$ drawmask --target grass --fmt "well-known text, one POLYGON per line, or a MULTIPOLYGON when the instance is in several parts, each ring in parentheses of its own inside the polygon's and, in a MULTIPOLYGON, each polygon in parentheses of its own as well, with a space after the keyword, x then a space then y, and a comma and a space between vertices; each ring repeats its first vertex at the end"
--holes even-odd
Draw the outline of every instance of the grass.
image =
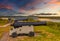
POLYGON ((4 20, 0 19, 0 26, 4 25, 8 23, 8 20, 4 20))
MULTIPOLYGON (((25 36, 26 37, 21 37, 21 40, 20 37, 17 37, 16 40, 19 41, 60 41, 60 23, 52 23, 50 22, 46 25, 48 26, 34 26, 34 31, 36 32, 36 36, 35 37, 31 37, 25 36)), ((0 39, 3 35, 5 31, 6 32, 9 31, 10 27, 9 25, 8 27, 4 28, 0 28, 0 39)), ((2 24, 5 24, 5 22, 3 23, 2 21, 2 24)))
MULTIPOLYGON (((7 31, 8 28, 4 28, 0 27, 0 39, 2 37, 4 32, 7 31)), ((0 26, 4 25, 8 23, 8 20, 4 20, 0 19, 0 26)))
POLYGON ((40 31, 38 30, 42 31, 40 30, 51 32, 49 33, 60 34, 59 31, 60 30, 56 30, 51 28, 47 26, 37 26, 36 28, 35 26, 35 31, 40 31))

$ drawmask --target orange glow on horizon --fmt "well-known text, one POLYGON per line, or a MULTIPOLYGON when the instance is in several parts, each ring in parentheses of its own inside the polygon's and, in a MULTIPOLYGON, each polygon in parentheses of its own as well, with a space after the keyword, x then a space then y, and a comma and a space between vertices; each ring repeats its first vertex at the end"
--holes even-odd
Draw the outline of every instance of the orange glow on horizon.
POLYGON ((55 4, 60 5, 60 1, 56 0, 53 0, 48 3, 49 4, 55 4))

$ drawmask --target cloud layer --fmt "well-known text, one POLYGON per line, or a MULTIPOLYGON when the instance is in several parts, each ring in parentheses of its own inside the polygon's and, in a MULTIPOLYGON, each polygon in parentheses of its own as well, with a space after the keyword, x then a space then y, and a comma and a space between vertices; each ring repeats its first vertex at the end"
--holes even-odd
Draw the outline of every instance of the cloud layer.
POLYGON ((40 14, 40 11, 45 12, 45 10, 48 10, 46 12, 48 12, 49 10, 49 12, 53 10, 59 10, 60 6, 60 0, 0 0, 0 9, 3 8, 5 8, 9 10, 13 10, 17 12, 23 12, 34 13, 39 12, 40 14), (49 8, 51 9, 48 9, 49 8))

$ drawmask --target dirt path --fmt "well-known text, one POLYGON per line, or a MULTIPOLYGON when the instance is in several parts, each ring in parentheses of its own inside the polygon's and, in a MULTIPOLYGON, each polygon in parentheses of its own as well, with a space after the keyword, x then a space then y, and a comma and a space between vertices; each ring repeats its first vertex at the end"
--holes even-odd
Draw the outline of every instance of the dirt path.
POLYGON ((2 37, 0 41, 8 41, 9 39, 9 33, 5 32, 2 37))
POLYGON ((10 25, 12 23, 8 23, 8 24, 1 26, 0 27, 6 27, 10 25))

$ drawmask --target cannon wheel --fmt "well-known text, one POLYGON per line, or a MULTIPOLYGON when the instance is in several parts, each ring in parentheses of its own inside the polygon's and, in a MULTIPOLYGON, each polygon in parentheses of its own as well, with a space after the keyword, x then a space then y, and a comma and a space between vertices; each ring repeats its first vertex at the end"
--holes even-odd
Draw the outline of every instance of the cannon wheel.
POLYGON ((13 33, 12 34, 13 39, 14 38, 17 37, 17 33, 15 32, 13 33))
POLYGON ((31 37, 33 37, 34 36, 34 32, 30 32, 28 35, 31 37))

